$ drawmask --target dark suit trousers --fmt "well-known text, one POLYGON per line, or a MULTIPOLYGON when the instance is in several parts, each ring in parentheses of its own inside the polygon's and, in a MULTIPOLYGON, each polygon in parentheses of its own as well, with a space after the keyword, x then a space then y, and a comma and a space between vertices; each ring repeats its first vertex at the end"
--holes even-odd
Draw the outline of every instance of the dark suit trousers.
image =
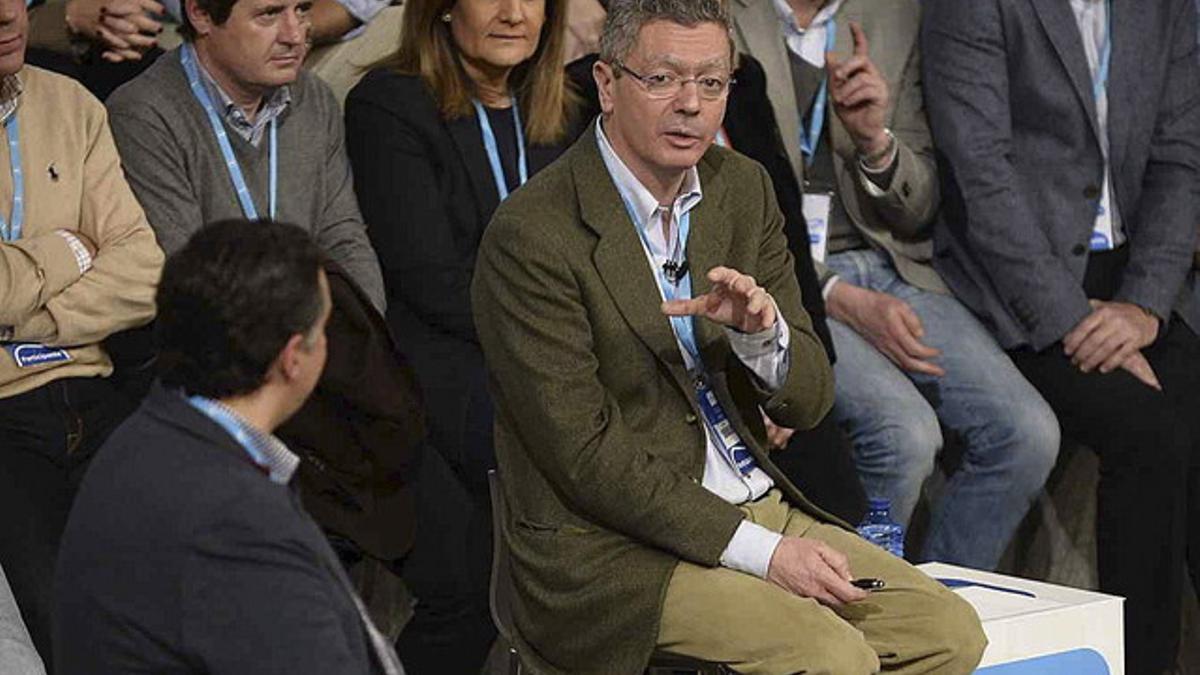
POLYGON ((0 400, 0 515, 0 560, 32 639, 47 668, 51 669, 51 633, 52 582, 58 546, 74 496, 90 458, 115 427, 131 412, 132 405, 102 378, 75 378, 55 381, 29 392, 0 400))
POLYGON ((778 468, 816 505, 852 525, 857 525, 866 513, 867 497, 853 458, 853 450, 849 440, 837 425, 833 415, 829 414, 812 430, 797 430, 784 449, 772 451, 771 458, 778 468))
MULTIPOLYGON (((1101 590, 1125 597, 1126 656, 1130 674, 1159 673, 1172 665, 1178 648, 1182 583, 1186 556, 1193 582, 1200 582, 1200 417, 1200 339, 1178 317, 1171 319, 1164 334, 1144 352, 1165 390, 1160 394, 1121 369, 1109 374, 1082 374, 1063 353, 1061 342, 1040 353, 1017 351, 1010 353, 1016 365, 1054 408, 1065 435, 1091 447, 1100 458, 1097 522, 1098 565, 1101 590)), ((1118 252, 1099 256, 1088 268, 1088 297, 1106 299, 1118 285, 1124 256, 1118 252)))

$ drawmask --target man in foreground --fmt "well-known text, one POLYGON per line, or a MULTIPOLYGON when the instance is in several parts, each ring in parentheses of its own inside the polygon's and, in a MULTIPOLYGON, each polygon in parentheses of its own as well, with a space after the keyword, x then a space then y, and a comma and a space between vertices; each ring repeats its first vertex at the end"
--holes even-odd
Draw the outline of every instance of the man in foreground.
POLYGON ((268 222, 229 221, 204 228, 166 264, 157 300, 161 377, 142 406, 104 445, 86 478, 66 529, 55 580, 57 673, 97 675, 133 672, 182 673, 401 674, 394 652, 371 623, 327 541, 303 508, 291 481, 300 459, 271 433, 302 405, 318 380, 326 359, 325 325, 332 305, 320 251, 299 228, 268 222))
POLYGON ((640 672, 655 649, 727 664, 743 673, 970 672, 983 652, 984 637, 972 608, 922 573, 864 541, 810 504, 766 457, 759 405, 779 425, 808 429, 827 413, 833 399, 830 366, 803 310, 777 207, 763 169, 711 143, 723 117, 733 57, 728 16, 719 0, 628 0, 611 3, 595 71, 603 114, 566 155, 502 204, 482 241, 473 289, 476 321, 496 392, 497 454, 511 509, 508 518, 520 653, 536 670, 550 672, 640 672), (888 589, 871 596, 849 583, 853 577, 881 577, 888 589))

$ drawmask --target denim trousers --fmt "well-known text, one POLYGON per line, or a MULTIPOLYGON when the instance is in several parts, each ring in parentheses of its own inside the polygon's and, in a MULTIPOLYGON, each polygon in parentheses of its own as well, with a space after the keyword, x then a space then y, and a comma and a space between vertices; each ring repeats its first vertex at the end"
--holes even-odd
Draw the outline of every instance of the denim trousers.
POLYGON ((942 352, 932 360, 946 372, 940 377, 904 371, 846 324, 829 320, 837 352, 835 416, 853 443, 856 463, 869 496, 890 498, 895 521, 907 525, 943 443, 942 429, 951 431, 964 442, 962 461, 931 508, 930 530, 919 558, 993 570, 1056 462, 1060 441, 1059 425, 1053 411, 974 316, 952 296, 922 290, 903 281, 886 255, 873 250, 854 250, 831 255, 826 263, 845 282, 904 300, 919 317, 924 329, 923 343, 942 352))

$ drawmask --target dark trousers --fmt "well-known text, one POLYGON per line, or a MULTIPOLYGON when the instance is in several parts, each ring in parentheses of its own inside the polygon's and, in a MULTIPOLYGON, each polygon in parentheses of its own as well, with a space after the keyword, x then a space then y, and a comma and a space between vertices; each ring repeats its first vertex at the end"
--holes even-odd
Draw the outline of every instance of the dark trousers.
POLYGON ((830 413, 812 430, 797 430, 790 439, 786 448, 771 452, 771 460, 814 504, 852 525, 858 525, 866 511, 867 497, 856 467, 851 444, 830 413))
MULTIPOLYGON (((1097 542, 1100 589, 1125 597, 1126 658, 1129 674, 1159 673, 1171 667, 1178 649, 1181 599, 1186 556, 1193 581, 1200 582, 1200 413, 1200 338, 1176 317, 1153 345, 1143 351, 1165 390, 1155 391, 1121 369, 1108 374, 1081 373, 1063 353, 1061 342, 1039 353, 1020 351, 1010 353, 1015 363, 1055 410, 1065 435, 1093 448, 1100 458, 1100 480, 1097 497, 1097 542)), ((1118 287, 1125 257, 1123 250, 1093 257, 1085 285, 1091 298, 1108 299, 1118 287)))
POLYGON ((75 378, 55 381, 27 393, 0 400, 0 515, 0 560, 33 641, 49 670, 52 656, 51 641, 52 582, 58 546, 74 496, 91 456, 117 425, 131 412, 131 405, 102 378, 75 378))

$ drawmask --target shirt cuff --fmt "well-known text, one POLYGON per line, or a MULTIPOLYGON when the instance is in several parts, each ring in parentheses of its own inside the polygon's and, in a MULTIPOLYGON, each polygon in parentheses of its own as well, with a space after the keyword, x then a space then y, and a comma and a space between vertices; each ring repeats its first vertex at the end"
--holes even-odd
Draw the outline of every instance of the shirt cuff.
POLYGON ((887 191, 890 187, 897 167, 899 156, 899 141, 893 143, 892 151, 887 164, 881 169, 873 169, 869 167, 860 159, 858 163, 859 169, 860 182, 869 196, 873 198, 881 198, 887 195, 887 191))
POLYGON ((75 258, 81 276, 91 269, 93 264, 93 258, 89 251, 79 238, 69 231, 60 229, 56 232, 66 240, 75 258))
POLYGON ((750 369, 769 390, 775 391, 786 381, 790 338, 790 334, 787 323, 775 304, 776 321, 773 327, 752 334, 742 333, 727 327, 726 331, 733 351, 746 367, 750 369))
MULTIPOLYGON (((368 23, 385 8, 391 4, 390 0, 337 0, 338 3, 352 16, 358 20, 364 25, 368 23)), ((350 32, 357 33, 357 29, 350 32)))
POLYGON ((749 520, 743 520, 735 531, 720 558, 720 565, 765 579, 769 569, 770 562, 775 550, 782 539, 782 535, 749 520))
POLYGON ((834 287, 839 283, 840 279, 837 275, 832 275, 825 283, 821 291, 823 301, 827 303, 830 295, 834 287))

